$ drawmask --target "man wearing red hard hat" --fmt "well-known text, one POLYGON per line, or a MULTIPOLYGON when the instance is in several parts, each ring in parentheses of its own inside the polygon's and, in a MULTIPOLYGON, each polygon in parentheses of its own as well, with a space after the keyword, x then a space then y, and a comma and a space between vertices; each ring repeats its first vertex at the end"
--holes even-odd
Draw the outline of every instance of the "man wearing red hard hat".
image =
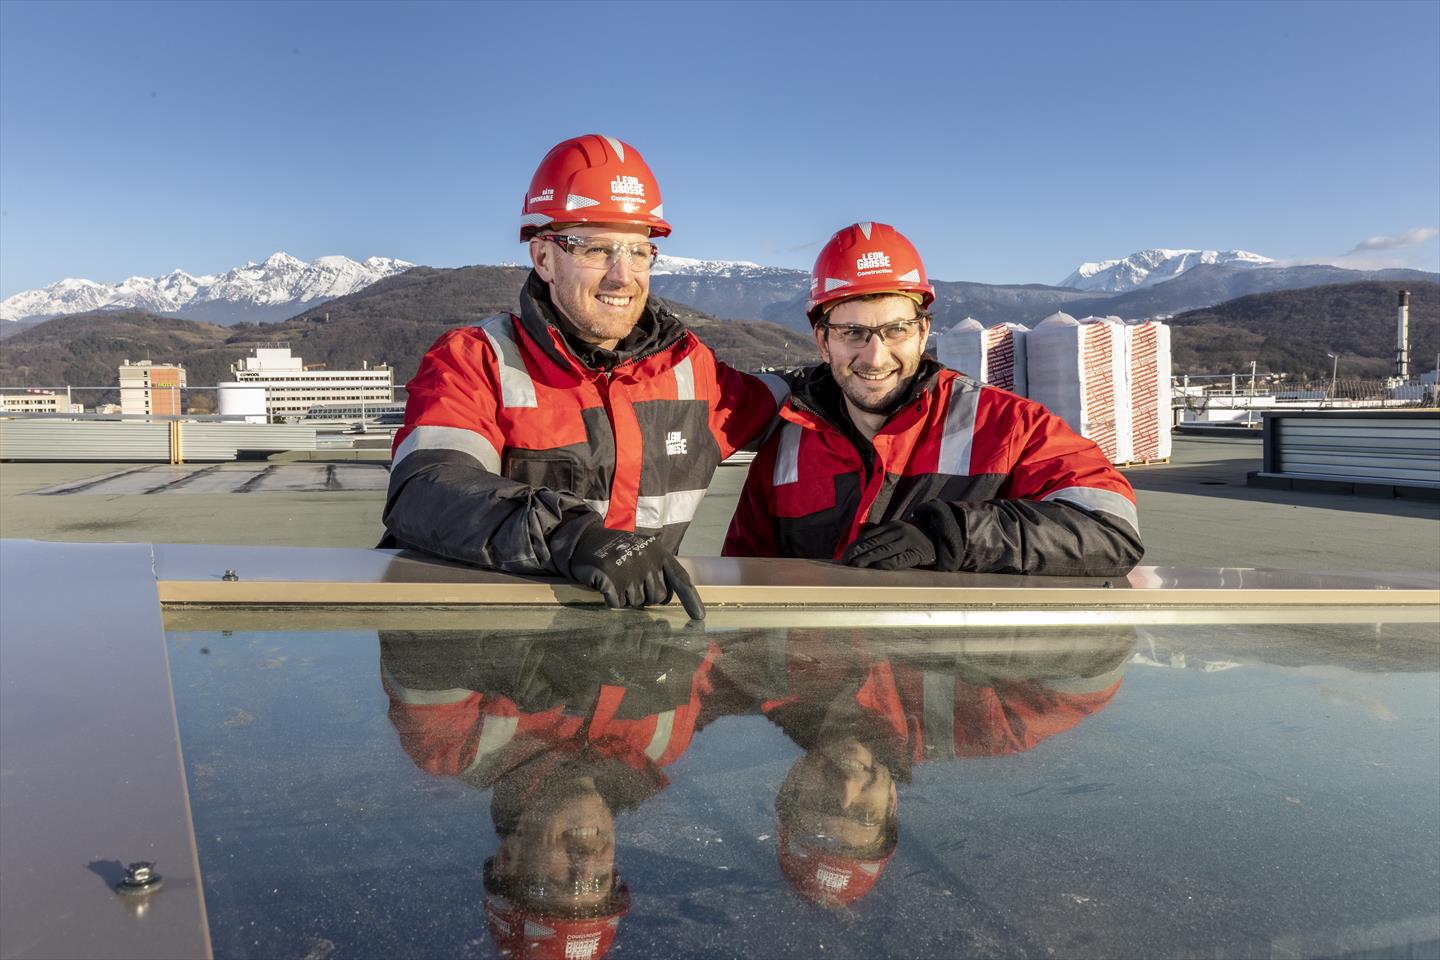
POLYGON ((768 440, 752 465, 723 549, 726 556, 781 556, 834 559, 857 567, 1091 576, 1123 575, 1143 554, 1133 490, 1093 442, 1079 436, 1041 405, 943 367, 924 353, 935 295, 917 250, 888 224, 864 222, 839 230, 822 249, 813 267, 807 311, 823 363, 793 377, 781 428, 768 440))
POLYGON ((653 240, 670 234, 656 179, 636 149, 611 136, 585 135, 559 143, 541 160, 521 205, 520 231, 533 265, 516 314, 503 313, 446 333, 429 349, 408 389, 405 423, 395 439, 382 545, 414 548, 447 558, 508 572, 564 576, 600 592, 610 607, 639 607, 679 597, 692 617, 703 618, 704 606, 674 554, 719 462, 760 435, 771 423, 786 388, 779 378, 760 379, 722 365, 675 315, 649 298, 650 270, 658 252, 653 240))

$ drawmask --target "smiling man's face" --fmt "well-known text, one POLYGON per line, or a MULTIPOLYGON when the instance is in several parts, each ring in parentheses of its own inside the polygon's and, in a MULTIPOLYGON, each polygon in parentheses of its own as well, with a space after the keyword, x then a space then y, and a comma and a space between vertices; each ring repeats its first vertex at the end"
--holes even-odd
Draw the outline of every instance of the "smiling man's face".
POLYGON ((918 371, 928 335, 928 321, 921 322, 907 341, 886 344, 881 336, 871 336, 863 346, 847 343, 825 326, 882 328, 895 323, 915 320, 918 312, 917 304, 909 297, 898 295, 848 300, 837 305, 814 330, 817 346, 852 410, 874 415, 886 414, 909 386, 918 371))
MULTIPOLYGON (((647 302, 650 276, 648 271, 635 271, 624 257, 618 257, 608 269, 583 266, 563 248, 552 241, 537 238, 530 241, 530 250, 536 273, 549 285, 552 302, 572 328, 572 332, 587 342, 611 349, 632 330, 639 319, 647 302)), ((546 230, 541 232, 627 243, 646 242, 649 238, 648 228, 604 224, 584 226, 578 225, 546 230)))

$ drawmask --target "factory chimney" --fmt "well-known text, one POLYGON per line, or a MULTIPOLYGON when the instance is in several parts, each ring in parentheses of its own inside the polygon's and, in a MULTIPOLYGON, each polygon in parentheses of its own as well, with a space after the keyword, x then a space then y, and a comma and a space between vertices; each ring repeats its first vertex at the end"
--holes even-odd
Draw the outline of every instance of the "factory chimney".
POLYGON ((1403 381, 1409 381, 1409 347, 1408 336, 1409 318, 1408 314, 1410 291, 1401 290, 1398 295, 1397 340, 1396 345, 1396 375, 1403 381))

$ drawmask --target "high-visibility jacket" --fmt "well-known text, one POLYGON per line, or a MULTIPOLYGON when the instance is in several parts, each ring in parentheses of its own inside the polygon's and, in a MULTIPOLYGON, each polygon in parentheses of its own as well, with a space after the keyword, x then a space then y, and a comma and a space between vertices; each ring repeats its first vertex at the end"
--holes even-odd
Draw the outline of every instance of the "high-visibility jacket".
POLYGON ((967 672, 897 659, 850 665, 848 678, 843 670, 833 669, 797 679, 796 689, 788 696, 764 702, 760 711, 777 723, 800 745, 808 750, 822 730, 809 728, 817 719, 833 716, 865 716, 874 722, 864 725, 873 741, 878 736, 904 746, 905 761, 912 764, 966 758, 999 756, 1028 751, 1045 739, 1074 727, 1084 718, 1105 708, 1117 693, 1123 678, 1124 660, 1118 658, 1106 669, 1088 676, 983 678, 967 672))
POLYGON ((660 770, 687 752, 698 727, 714 718, 702 718, 703 702, 712 688, 710 672, 718 647, 710 646, 687 676, 662 687, 651 682, 640 689, 599 679, 582 697, 542 695, 537 703, 532 690, 474 690, 462 685, 441 687, 441 683, 466 684, 467 665, 461 660, 452 672, 438 671, 432 662, 419 672, 411 669, 389 646, 382 645, 382 683, 390 702, 389 716, 403 747, 417 767, 432 775, 457 777, 485 788, 515 769, 553 751, 573 751, 583 747, 638 770, 648 771, 657 788, 668 782, 660 770))
POLYGON ((634 331, 612 351, 593 349, 587 365, 560 329, 544 283, 532 273, 522 297, 520 315, 500 314, 444 334, 428 351, 408 389, 405 424, 396 434, 384 520, 388 533, 382 544, 416 548, 451 559, 510 572, 567 575, 570 555, 580 534, 597 523, 612 529, 658 534, 672 552, 678 547, 719 462, 760 437, 771 423, 787 388, 779 377, 763 379, 729 368, 671 313, 651 300, 634 331))
POLYGON ((782 424, 754 460, 723 548, 725 556, 779 556, 834 560, 868 526, 900 519, 917 524, 937 544, 936 570, 1092 576, 1124 574, 1143 556, 1133 489, 1092 441, 1082 438, 1040 404, 971 379, 926 358, 907 399, 868 443, 850 424, 837 384, 824 364, 796 377, 791 398, 781 409, 782 424))

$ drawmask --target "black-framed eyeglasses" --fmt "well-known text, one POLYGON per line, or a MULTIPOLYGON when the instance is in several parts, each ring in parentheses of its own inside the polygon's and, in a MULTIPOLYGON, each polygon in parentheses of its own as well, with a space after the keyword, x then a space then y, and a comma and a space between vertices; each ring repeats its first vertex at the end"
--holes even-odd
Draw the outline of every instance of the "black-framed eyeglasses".
POLYGON ((822 321, 819 325, 826 330, 827 338, 833 338, 844 345, 862 347, 867 346, 872 337, 879 336, 886 346, 896 346, 911 340, 924 324, 930 320, 930 314, 920 313, 916 317, 906 320, 894 321, 874 327, 862 325, 838 324, 822 321))
POLYGON ((658 246, 647 241, 625 243, 599 238, 590 238, 570 235, 542 234, 538 238, 556 243, 581 265, 588 268, 610 270, 620 257, 624 256, 627 267, 634 273, 648 273, 658 256, 658 246))

